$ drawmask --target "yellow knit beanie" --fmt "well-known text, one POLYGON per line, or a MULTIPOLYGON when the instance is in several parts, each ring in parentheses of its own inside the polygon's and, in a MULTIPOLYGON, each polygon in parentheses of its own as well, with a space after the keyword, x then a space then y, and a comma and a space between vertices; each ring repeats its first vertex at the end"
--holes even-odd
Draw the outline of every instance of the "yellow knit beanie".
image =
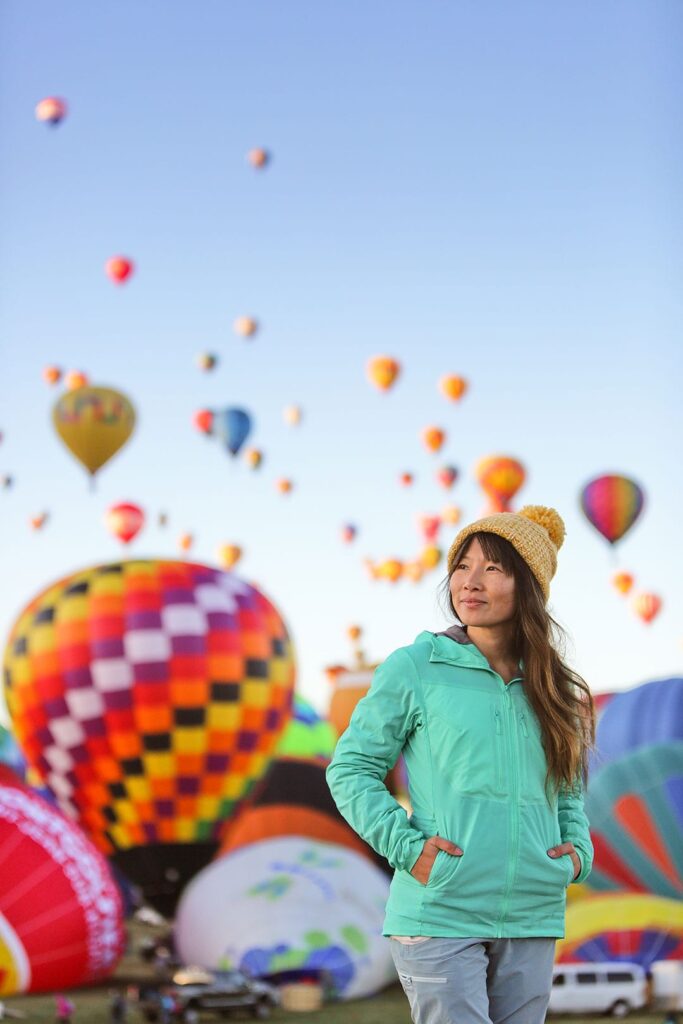
POLYGON ((557 566, 557 552, 562 545, 565 535, 565 527, 562 518, 555 509, 543 506, 526 506, 517 513, 507 512, 493 514, 476 521, 462 529, 455 538, 448 552, 448 574, 452 572, 456 555, 467 538, 478 532, 486 532, 496 534, 510 542, 527 564, 542 588, 546 601, 549 596, 549 586, 557 566))

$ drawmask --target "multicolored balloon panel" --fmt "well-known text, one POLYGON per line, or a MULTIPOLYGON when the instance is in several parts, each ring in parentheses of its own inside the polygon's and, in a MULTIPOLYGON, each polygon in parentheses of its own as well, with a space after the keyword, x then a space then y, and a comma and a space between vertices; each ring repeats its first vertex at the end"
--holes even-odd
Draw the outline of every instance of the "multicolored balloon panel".
POLYGON ((674 677, 669 679, 655 680, 613 695, 602 711, 597 727, 595 752, 591 765, 591 775, 625 755, 649 745, 676 742, 683 742, 683 677, 674 677))
POLYGON ((6 653, 6 696, 16 735, 28 759, 57 795, 61 806, 78 820, 104 853, 155 844, 215 841, 223 821, 266 768, 291 711, 295 672, 292 646, 281 616, 261 592, 230 574, 198 564, 169 561, 130 560, 80 571, 47 589, 28 606, 12 630, 6 653))
POLYGON ((580 502, 583 513, 594 528, 611 544, 617 543, 634 524, 641 513, 644 505, 644 493, 635 481, 621 475, 607 474, 589 481, 581 491, 580 502))
POLYGON ((683 959, 683 903, 654 896, 620 892, 595 896, 574 903, 567 909, 565 937, 557 942, 556 962, 586 961, 591 962, 617 961, 637 962, 647 969, 656 961, 667 959, 683 959))

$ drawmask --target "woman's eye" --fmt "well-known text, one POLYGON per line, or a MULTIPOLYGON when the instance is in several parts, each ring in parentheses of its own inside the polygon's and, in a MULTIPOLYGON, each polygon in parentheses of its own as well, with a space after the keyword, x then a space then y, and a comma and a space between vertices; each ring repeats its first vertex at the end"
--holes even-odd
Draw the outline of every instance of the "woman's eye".
POLYGON ((487 571, 488 570, 500 571, 500 567, 494 565, 490 565, 487 567, 487 571))

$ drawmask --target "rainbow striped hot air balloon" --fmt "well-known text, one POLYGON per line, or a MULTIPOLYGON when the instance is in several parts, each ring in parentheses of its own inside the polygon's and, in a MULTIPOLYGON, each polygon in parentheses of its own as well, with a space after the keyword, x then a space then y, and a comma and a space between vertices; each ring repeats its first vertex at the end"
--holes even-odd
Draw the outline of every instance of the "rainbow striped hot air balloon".
POLYGON ((634 481, 624 476, 613 474, 608 474, 593 479, 584 486, 580 498, 581 509, 592 526, 612 545, 616 544, 632 527, 642 512, 644 504, 644 493, 640 486, 634 481))

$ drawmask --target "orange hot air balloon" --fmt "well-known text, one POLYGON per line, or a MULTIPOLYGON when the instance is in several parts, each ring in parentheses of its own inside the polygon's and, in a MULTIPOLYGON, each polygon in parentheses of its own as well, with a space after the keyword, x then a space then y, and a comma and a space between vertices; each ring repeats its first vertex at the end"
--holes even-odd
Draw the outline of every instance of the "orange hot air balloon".
POLYGON ((32 529, 36 531, 41 530, 47 522, 49 518, 49 512, 44 512, 36 516, 30 518, 29 522, 32 529))
POLYGON ((257 449, 251 448, 245 450, 244 457, 248 465, 253 469, 257 469, 261 464, 263 460, 263 455, 261 451, 257 449))
POLYGON ((64 375, 64 383, 67 390, 72 391, 82 387, 86 387, 89 386, 89 379, 87 375, 81 371, 70 370, 64 375))
POLYGON ((638 617, 647 624, 651 623, 658 614, 662 606, 662 600, 656 595, 652 593, 642 592, 633 598, 633 607, 638 617))
POLYGON ((444 431, 438 427, 428 426, 421 431, 421 439, 426 448, 432 452, 437 452, 443 445, 446 436, 444 431))
POLYGON ((438 386, 442 394, 448 399, 454 401, 459 401, 464 395, 468 389, 468 383, 466 379, 460 376, 450 375, 446 375, 440 378, 438 386))
POLYGON ((460 508, 456 506, 448 506, 442 510, 441 515, 442 522, 451 525, 455 525, 461 520, 462 512, 460 508))
POLYGON ((510 501, 521 487, 526 479, 526 473, 522 464, 512 457, 496 455, 484 458, 476 465, 475 474, 480 486, 489 498, 490 504, 490 512, 495 513, 499 512, 510 511, 510 501))
POLYGON ((107 260, 105 266, 105 271, 107 275, 113 283, 119 285, 125 283, 132 274, 134 270, 134 263, 129 259, 123 256, 116 256, 107 260))
POLYGON ((49 124, 53 127, 57 125, 65 118, 67 111, 67 105, 65 101, 57 97, 46 97, 37 104, 35 110, 36 119, 40 122, 49 124))
POLYGON ((44 368, 42 372, 43 380, 50 385, 54 385, 59 382, 62 376, 62 371, 58 366, 50 365, 44 368))
POLYGON ((258 147, 249 150, 246 157, 248 163, 255 169, 264 169, 271 160, 271 154, 266 149, 258 147))
POLYGON ((387 578, 391 583, 395 583, 401 578, 403 571, 403 563, 397 559, 387 559, 382 562, 378 568, 379 578, 387 578))
POLYGON ((631 590, 634 583, 634 577, 627 572, 617 572, 612 578, 613 585, 618 592, 624 595, 628 593, 631 590))
POLYGON ((403 570, 404 575, 413 582, 419 582, 422 578, 425 570, 421 562, 416 560, 417 561, 409 561, 404 563, 403 570))
POLYGON ((242 337, 252 337, 257 332, 259 325, 255 318, 247 316, 241 316, 235 319, 233 326, 234 332, 242 337))
POLYGON ((393 358, 388 356, 378 356, 370 359, 367 364, 366 369, 366 373, 369 380, 374 386, 383 391, 389 390, 393 386, 401 371, 401 366, 399 362, 393 358))
POLYGON ((213 428, 213 412, 207 409, 200 409, 194 413, 192 418, 193 426, 199 431, 207 435, 211 435, 213 428))
POLYGON ((105 513, 104 522, 110 533, 126 545, 135 538, 145 523, 145 512, 137 505, 125 502, 112 505, 105 513))
POLYGON ((300 424, 302 417, 302 411, 300 407, 295 405, 284 407, 283 414, 283 418, 286 424, 290 426, 295 426, 300 424))
POLYGON ((192 533, 185 532, 180 535, 177 542, 179 550, 183 552, 188 552, 194 544, 194 537, 192 533))
POLYGON ((286 478, 281 478, 277 480, 275 485, 278 491, 283 494, 287 494, 290 493, 294 486, 292 481, 286 478))
POLYGON ((402 486, 406 487, 412 485, 414 481, 414 475, 409 472, 403 472, 399 477, 399 481, 402 486))
POLYGON ((224 570, 229 570, 238 563, 242 556, 243 552, 241 547, 233 544, 225 544, 218 547, 216 554, 218 562, 224 570))
POLYGON ((442 550, 436 545, 427 545, 420 554, 420 560, 424 569, 428 571, 434 569, 438 565, 442 558, 443 554, 442 550))
POLYGON ((380 578, 379 568, 378 563, 376 563, 371 559, 367 558, 363 560, 363 564, 366 571, 370 578, 374 580, 380 578))
POLYGON ((202 371, 207 372, 213 370, 216 366, 218 362, 218 358, 215 354, 209 353, 200 353, 196 358, 196 362, 198 366, 202 371))
POLYGON ((362 634, 362 628, 358 625, 352 625, 347 628, 347 635, 350 640, 354 641, 360 638, 362 634))

